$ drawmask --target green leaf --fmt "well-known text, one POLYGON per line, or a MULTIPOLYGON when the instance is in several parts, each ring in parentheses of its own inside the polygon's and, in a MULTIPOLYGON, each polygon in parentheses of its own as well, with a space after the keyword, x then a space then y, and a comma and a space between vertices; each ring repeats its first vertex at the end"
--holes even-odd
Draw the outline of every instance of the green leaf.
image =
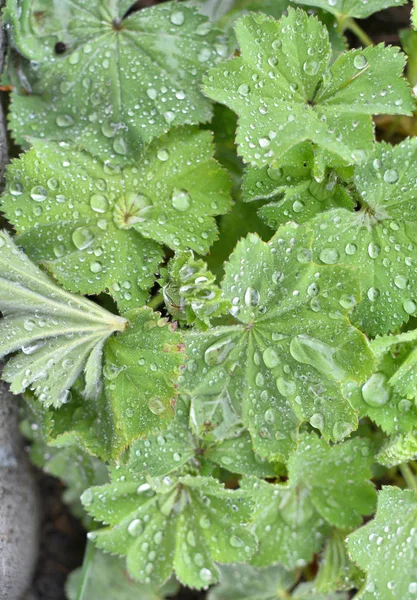
POLYGON ((252 506, 248 494, 242 491, 227 490, 217 481, 209 477, 185 476, 177 478, 167 477, 162 481, 149 479, 147 484, 133 479, 120 481, 107 486, 92 488, 84 494, 82 499, 88 511, 98 520, 108 523, 110 527, 89 534, 90 539, 106 552, 127 556, 127 567, 130 575, 138 581, 153 585, 161 585, 175 571, 177 577, 183 584, 201 589, 218 580, 218 571, 214 561, 227 563, 247 560, 257 547, 253 537, 244 525, 249 519, 252 506))
POLYGON ((20 251, 6 232, 2 231, 0 235, 0 308, 4 316, 0 323, 0 357, 21 350, 9 360, 2 374, 3 379, 10 383, 13 393, 18 394, 30 387, 44 404, 58 406, 69 400, 69 389, 84 370, 86 377, 85 399, 96 397, 100 392, 101 358, 105 342, 114 333, 123 331, 128 325, 126 319, 114 315, 88 300, 74 295, 61 289, 20 251), (92 362, 95 368, 94 378, 90 372, 92 362))
POLYGON ((229 302, 222 298, 220 289, 216 284, 214 275, 208 270, 207 265, 204 261, 195 259, 191 250, 177 253, 169 263, 168 268, 163 271, 163 285, 162 290, 165 304, 170 314, 176 319, 189 325, 195 324, 198 328, 207 329, 210 325, 210 319, 224 315, 229 307, 229 302))
POLYGON ((251 493, 255 501, 255 509, 253 515, 253 530, 259 541, 259 549, 252 559, 251 563, 258 567, 263 567, 278 562, 288 569, 292 569, 305 566, 320 549, 325 538, 329 531, 329 526, 316 510, 309 497, 308 489, 304 488, 299 489, 286 484, 273 485, 259 480, 249 478, 243 482, 243 488, 251 493))
POLYGON ((246 171, 243 181, 243 196, 245 201, 253 201, 266 198, 272 200, 260 208, 258 213, 266 222, 269 226, 275 229, 280 225, 291 220, 300 223, 307 221, 316 214, 335 207, 343 207, 351 210, 354 205, 346 189, 341 184, 337 173, 333 171, 329 172, 323 180, 319 182, 313 177, 314 156, 311 146, 307 144, 302 144, 289 153, 286 159, 288 163, 280 168, 274 168, 266 166, 262 168, 249 167, 246 171))
POLYGON ((371 347, 378 359, 377 369, 362 386, 354 382, 346 382, 344 392, 352 404, 359 410, 361 415, 367 415, 388 434, 403 432, 410 432, 417 424, 417 408, 415 402, 417 395, 416 375, 417 371, 417 349, 416 344, 417 330, 410 331, 397 335, 379 337, 371 342, 371 347))
POLYGON ((353 317, 353 322, 370 335, 382 334, 395 329, 417 311, 417 298, 414 291, 417 285, 414 264, 417 260, 415 226, 416 221, 415 206, 417 195, 415 163, 417 156, 417 140, 409 139, 394 148, 386 143, 377 144, 373 156, 363 165, 356 167, 355 182, 360 198, 360 209, 352 213, 342 209, 329 211, 319 216, 311 225, 317 233, 313 248, 317 262, 324 264, 339 264, 356 267, 360 278, 363 300, 356 308, 353 317))
POLYGON ((85 151, 77 151, 69 147, 35 141, 35 148, 8 167, 7 187, 2 200, 3 211, 19 232, 19 242, 34 260, 43 261, 59 281, 71 291, 92 295, 108 289, 124 311, 147 301, 147 290, 153 285, 154 275, 162 258, 162 243, 176 250, 190 248, 204 254, 218 235, 213 216, 227 212, 230 206, 230 184, 228 176, 212 158, 213 150, 210 133, 191 128, 177 129, 151 144, 143 157, 136 156, 136 166, 119 169, 85 151))
POLYGON ((70 0, 62 0, 57 4, 9 0, 5 19, 10 24, 13 43, 21 53, 37 65, 30 70, 31 89, 13 95, 11 126, 17 141, 28 136, 57 141, 76 142, 103 159, 120 162, 133 161, 136 152, 152 139, 168 131, 172 125, 190 124, 209 121, 212 113, 210 102, 202 95, 200 88, 202 75, 228 53, 218 30, 213 29, 207 19, 190 7, 171 3, 125 14, 132 2, 120 0, 79 0, 76 4, 70 0), (65 44, 63 53, 56 53, 56 42, 65 44))
POLYGON ((227 265, 223 288, 224 297, 230 299, 232 307, 231 313, 237 321, 235 325, 216 327, 205 333, 186 332, 189 359, 182 388, 189 391, 197 412, 212 410, 216 412, 214 423, 201 416, 198 421, 218 430, 224 419, 223 430, 238 422, 239 416, 251 434, 255 451, 274 460, 285 459, 296 445, 299 422, 308 421, 322 432, 326 439, 341 440, 357 426, 356 412, 341 394, 341 383, 348 378, 363 382, 369 374, 373 361, 364 336, 349 324, 347 317, 348 307, 353 306, 358 295, 357 285, 350 272, 333 267, 318 266, 312 262, 310 248, 315 233, 291 224, 281 228, 267 245, 252 233, 238 244, 227 265))
POLYGON ((348 590, 361 587, 363 583, 363 575, 348 557, 345 540, 348 531, 334 530, 328 539, 320 561, 319 568, 316 578, 313 585, 315 590, 324 594, 330 593, 336 590, 348 590))
POLYGON ((342 22, 349 17, 359 18, 361 19, 366 18, 374 13, 393 6, 400 6, 406 3, 406 0, 369 0, 365 2, 364 0, 330 0, 309 0, 301 2, 300 0, 292 0, 297 4, 301 4, 320 8, 336 16, 342 22))
POLYGON ((417 430, 413 430, 405 434, 401 434, 395 437, 388 438, 376 456, 377 462, 387 467, 397 466, 415 459, 417 456, 417 430))
POLYGON ((407 84, 401 77, 405 57, 395 48, 381 46, 346 52, 329 67, 331 52, 327 29, 314 16, 308 17, 304 11, 289 9, 288 16, 276 21, 264 15, 247 15, 238 22, 236 28, 242 55, 212 70, 205 79, 205 91, 212 98, 232 108, 240 116, 237 137, 240 153, 246 162, 258 167, 266 165, 279 166, 287 152, 308 139, 325 151, 350 163, 363 159, 364 152, 372 150, 373 137, 372 114, 411 114, 414 106, 407 84))
POLYGON ((212 588, 208 594, 208 600, 278 600, 287 596, 286 590, 292 586, 295 580, 294 575, 278 565, 275 565, 264 569, 256 568, 250 565, 242 563, 242 564, 220 566, 220 584, 212 588))
POLYGON ((170 581, 159 589, 154 586, 139 584, 130 578, 125 571, 124 561, 118 557, 105 554, 94 548, 94 554, 87 565, 86 572, 81 568, 77 569, 71 573, 66 583, 66 590, 69 600, 79 600, 78 592, 82 583, 83 598, 90 600, 131 600, 135 597, 141 600, 162 600, 176 593, 179 586, 175 581, 170 581))
POLYGON ((348 549, 353 559, 361 569, 367 573, 366 583, 363 589, 355 598, 359 600, 398 600, 414 600, 417 589, 416 573, 417 567, 415 547, 417 542, 415 525, 417 518, 417 500, 414 492, 385 485, 379 493, 377 510, 375 518, 366 525, 353 533, 348 538, 348 549))
POLYGON ((376 507, 376 492, 370 480, 373 457, 368 440, 358 439, 349 440, 331 447, 314 434, 303 436, 297 450, 290 458, 288 464, 290 486, 296 489, 303 487, 308 490, 310 500, 322 517, 335 526, 341 528, 354 528, 361 524, 363 515, 370 515, 376 507))
POLYGON ((314 583, 310 582, 305 582, 298 585, 294 592, 293 596, 290 596, 295 600, 348 600, 351 596, 347 593, 338 593, 336 592, 328 594, 323 594, 314 590, 314 583))

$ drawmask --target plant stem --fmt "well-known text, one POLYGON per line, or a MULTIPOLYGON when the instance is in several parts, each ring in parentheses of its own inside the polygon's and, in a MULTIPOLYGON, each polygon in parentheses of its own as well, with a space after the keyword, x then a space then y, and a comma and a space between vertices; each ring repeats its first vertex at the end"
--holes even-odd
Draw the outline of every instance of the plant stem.
POLYGON ((348 18, 342 22, 342 26, 343 30, 347 29, 354 33, 361 43, 366 47, 373 46, 373 41, 366 33, 357 23, 353 18, 348 18))
POLYGON ((417 481, 408 464, 404 463, 400 464, 400 469, 402 476, 406 483, 409 489, 413 490, 417 496, 417 481))
POLYGON ((152 298, 151 299, 148 303, 148 306, 153 309, 155 309, 159 307, 164 301, 162 294, 158 294, 152 298))
POLYGON ((87 540, 87 543, 83 561, 81 576, 77 592, 77 600, 87 600, 86 596, 85 598, 86 587, 88 580, 89 572, 92 565, 92 561, 94 556, 95 551, 95 547, 93 543, 89 540, 87 540))

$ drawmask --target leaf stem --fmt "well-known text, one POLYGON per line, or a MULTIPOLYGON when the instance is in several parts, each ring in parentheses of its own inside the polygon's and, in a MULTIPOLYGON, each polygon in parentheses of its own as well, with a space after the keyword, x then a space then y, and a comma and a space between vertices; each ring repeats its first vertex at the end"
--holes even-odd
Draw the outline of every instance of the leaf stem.
POLYGON ((148 303, 148 306, 153 309, 155 309, 157 308, 164 303, 164 299, 162 294, 158 294, 152 298, 151 299, 148 303))
POLYGON ((406 483, 409 489, 413 490, 417 496, 417 482, 416 478, 407 463, 403 463, 400 465, 400 469, 402 476, 406 483))
POLYGON ((87 583, 90 569, 92 565, 92 561, 95 553, 95 547, 93 543, 89 540, 87 540, 87 543, 83 561, 82 570, 77 592, 77 600, 87 600, 85 596, 86 588, 87 583))
POLYGON ((347 29, 354 33, 361 43, 366 47, 373 46, 373 41, 366 33, 357 23, 353 18, 347 17, 342 23, 342 31, 347 29))

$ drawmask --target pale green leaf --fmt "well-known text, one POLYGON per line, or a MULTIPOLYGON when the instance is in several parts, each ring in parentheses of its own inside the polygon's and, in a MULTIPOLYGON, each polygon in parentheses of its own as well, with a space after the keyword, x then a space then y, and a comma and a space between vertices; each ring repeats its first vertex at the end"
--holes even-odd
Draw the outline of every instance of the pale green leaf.
POLYGON ((314 155, 310 144, 303 144, 293 149, 286 158, 286 164, 279 168, 275 168, 266 166, 262 168, 250 167, 246 170, 243 182, 243 197, 246 202, 262 199, 272 200, 260 208, 258 213, 267 223, 271 227, 275 229, 281 224, 292 220, 299 223, 303 223, 311 218, 316 214, 335 207, 353 208, 354 204, 347 191, 340 183, 340 178, 335 171, 328 172, 323 180, 319 182, 313 177, 314 155))
POLYGON ((96 488, 92 488, 82 497, 86 508, 96 519, 108 523, 110 527, 90 533, 90 537, 103 551, 127 556, 127 567, 131 576, 138 581, 154 585, 158 585, 167 580, 174 569, 179 581, 191 587, 204 588, 218 580, 218 571, 214 561, 227 563, 247 560, 256 548, 255 540, 244 524, 249 520, 252 505, 246 492, 226 490, 219 482, 209 477, 185 476, 177 478, 167 477, 162 481, 149 479, 147 483, 131 479, 96 488))
POLYGON ((388 467, 398 466, 402 463, 406 463, 417 458, 417 430, 413 430, 407 433, 388 438, 376 456, 377 462, 388 467))
POLYGON ((29 79, 32 88, 13 93, 11 125, 14 135, 19 141, 28 136, 80 144, 104 159, 119 162, 132 162, 136 152, 152 139, 168 131, 170 127, 209 121, 211 116, 211 103, 202 94, 200 88, 202 75, 228 53, 219 31, 213 28, 207 19, 190 7, 170 3, 125 14, 132 2, 108 0, 62 0, 58 3, 9 0, 6 19, 10 26, 13 43, 26 58, 37 63, 31 69, 29 79), (56 43, 65 44, 63 53, 56 53, 56 43))
MULTIPOLYGON (((0 357, 21 350, 9 360, 1 376, 11 384, 11 390, 17 394, 31 387, 44 404, 58 406, 68 401, 70 388, 82 373, 93 353, 100 351, 104 343, 113 333, 124 331, 128 324, 126 319, 114 315, 88 300, 62 290, 19 249, 4 230, 0 235, 0 308, 4 316, 0 323, 0 357)), ((97 381, 98 386, 89 386, 85 393, 87 399, 99 395, 101 382, 97 381)), ((101 359, 95 365, 101 373, 101 359)))
POLYGON ((379 493, 377 510, 375 518, 363 527, 351 534, 348 538, 348 549, 353 559, 367 575, 366 582, 363 589, 355 598, 359 600, 415 600, 417 589, 417 556, 415 550, 417 542, 416 534, 417 510, 417 498, 412 490, 402 490, 396 487, 385 486, 379 493))
POLYGON ((352 404, 359 410, 361 415, 367 415, 386 432, 390 434, 404 432, 409 432, 417 426, 417 408, 415 402, 417 391, 416 381, 417 365, 416 330, 411 330, 402 334, 378 337, 371 342, 371 347, 378 358, 378 363, 374 373, 362 386, 354 382, 347 382, 344 387, 344 392, 352 404))
POLYGON ((169 263, 167 268, 160 272, 163 277, 162 286, 162 291, 166 307, 173 318, 189 325, 194 324, 203 329, 207 329, 210 325, 210 320, 225 314, 230 306, 229 302, 222 298, 221 291, 217 285, 213 274, 208 270, 207 265, 203 260, 196 260, 191 250, 177 253, 169 263))
POLYGON ((120 169, 98 159, 89 153, 50 143, 35 142, 35 148, 11 164, 8 169, 6 190, 2 199, 2 209, 19 233, 19 241, 34 260, 43 261, 60 282, 72 291, 93 295, 108 289, 124 310, 145 302, 162 257, 162 243, 176 250, 190 248, 204 254, 218 235, 214 216, 227 212, 230 206, 230 184, 228 176, 212 158, 213 150, 210 133, 183 127, 150 144, 144 156, 135 156, 135 166, 120 169))
POLYGON ((299 0, 292 0, 297 4, 301 4, 320 8, 334 15, 341 20, 351 17, 363 19, 368 17, 373 14, 387 8, 395 6, 400 6, 406 3, 406 0, 307 0, 302 2, 299 0))
POLYGON ((316 591, 325 594, 331 593, 336 590, 348 590, 361 587, 363 582, 363 575, 359 569, 355 566, 348 556, 345 540, 348 531, 334 529, 328 539, 320 560, 318 572, 313 584, 316 591))
POLYGON ((135 598, 139 600, 162 600, 175 594, 180 586, 174 581, 169 581, 161 588, 144 584, 139 584, 129 577, 126 572, 124 561, 118 557, 105 554, 93 548, 93 555, 86 565, 86 570, 79 568, 72 572, 66 583, 66 590, 69 600, 79 600, 78 592, 82 581, 83 598, 90 600, 131 600, 135 598))
POLYGON ((322 517, 335 526, 341 528, 352 528, 361 524, 363 515, 370 515, 376 507, 376 491, 370 480, 373 457, 368 440, 357 439, 349 440, 331 447, 314 434, 303 436, 297 450, 290 458, 288 463, 289 477, 289 485, 296 489, 303 488, 308 490, 310 500, 322 517))
POLYGON ((208 596, 208 600, 277 600, 287 596, 286 590, 294 584, 295 580, 294 575, 278 565, 273 566, 261 569, 243 563, 241 564, 220 566, 220 583, 209 591, 208 596))
POLYGON ((231 313, 238 322, 234 325, 217 327, 203 333, 187 332, 186 341, 189 359, 182 388, 190 392, 193 410, 197 415, 201 436, 204 423, 208 423, 208 434, 214 429, 220 431, 218 438, 241 419, 251 434, 255 451, 264 456, 278 460, 286 457, 296 445, 299 422, 308 421, 328 439, 341 440, 357 427, 356 412, 341 394, 341 383, 348 378, 363 382, 369 374, 373 361, 364 336, 349 324, 347 313, 359 298, 357 285, 350 272, 333 267, 320 266, 312 262, 310 248, 314 233, 292 224, 281 228, 267 245, 253 234, 238 244, 227 265, 223 288, 224 296, 232 302, 231 313), (214 414, 214 423, 210 421, 209 410, 214 414))
POLYGON ((355 182, 360 198, 360 210, 351 212, 338 208, 319 215, 311 224, 316 233, 313 249, 314 256, 319 264, 338 264, 356 267, 360 278, 363 299, 353 312, 353 322, 370 335, 385 333, 395 329, 417 311, 417 298, 415 292, 417 285, 417 277, 414 265, 417 259, 416 246, 416 211, 417 193, 415 164, 417 159, 417 140, 409 139, 395 147, 382 143, 377 145, 371 158, 361 166, 356 167, 355 182))
POLYGON ((263 567, 278 562, 288 569, 304 566, 312 560, 314 554, 319 551, 329 530, 329 526, 316 510, 309 497, 308 489, 303 488, 299 489, 285 484, 275 485, 249 478, 243 482, 243 488, 251 493, 255 501, 255 509, 253 515, 253 530, 259 541, 259 549, 250 562, 256 566, 263 567))
POLYGON ((372 150, 373 132, 371 114, 411 114, 414 105, 407 84, 401 77, 405 59, 396 48, 380 46, 363 50, 353 50, 342 55, 330 66, 331 51, 327 29, 313 16, 309 17, 304 11, 288 9, 289 15, 277 21, 264 15, 247 15, 237 22, 236 30, 241 50, 240 56, 210 71, 205 80, 205 91, 212 98, 232 108, 240 116, 237 137, 240 155, 253 166, 278 165, 289 150, 307 140, 349 163, 363 159, 365 152, 372 150))

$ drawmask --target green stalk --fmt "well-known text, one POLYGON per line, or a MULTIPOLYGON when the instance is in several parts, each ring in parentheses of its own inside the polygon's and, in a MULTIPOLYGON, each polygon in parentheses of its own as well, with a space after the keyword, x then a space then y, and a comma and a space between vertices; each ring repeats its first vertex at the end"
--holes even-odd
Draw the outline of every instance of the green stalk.
POLYGON ((85 595, 90 569, 92 567, 92 563, 95 551, 95 547, 93 543, 89 540, 87 540, 87 543, 83 561, 81 576, 77 592, 77 600, 88 600, 85 595))
POLYGON ((339 24, 341 28, 342 32, 346 30, 350 30, 359 40, 365 47, 373 46, 373 41, 366 33, 357 23, 353 18, 349 17, 341 20, 339 24))
POLYGON ((417 481, 408 464, 404 463, 400 465, 400 469, 402 476, 406 483, 409 489, 413 490, 416 495, 417 495, 417 481))

